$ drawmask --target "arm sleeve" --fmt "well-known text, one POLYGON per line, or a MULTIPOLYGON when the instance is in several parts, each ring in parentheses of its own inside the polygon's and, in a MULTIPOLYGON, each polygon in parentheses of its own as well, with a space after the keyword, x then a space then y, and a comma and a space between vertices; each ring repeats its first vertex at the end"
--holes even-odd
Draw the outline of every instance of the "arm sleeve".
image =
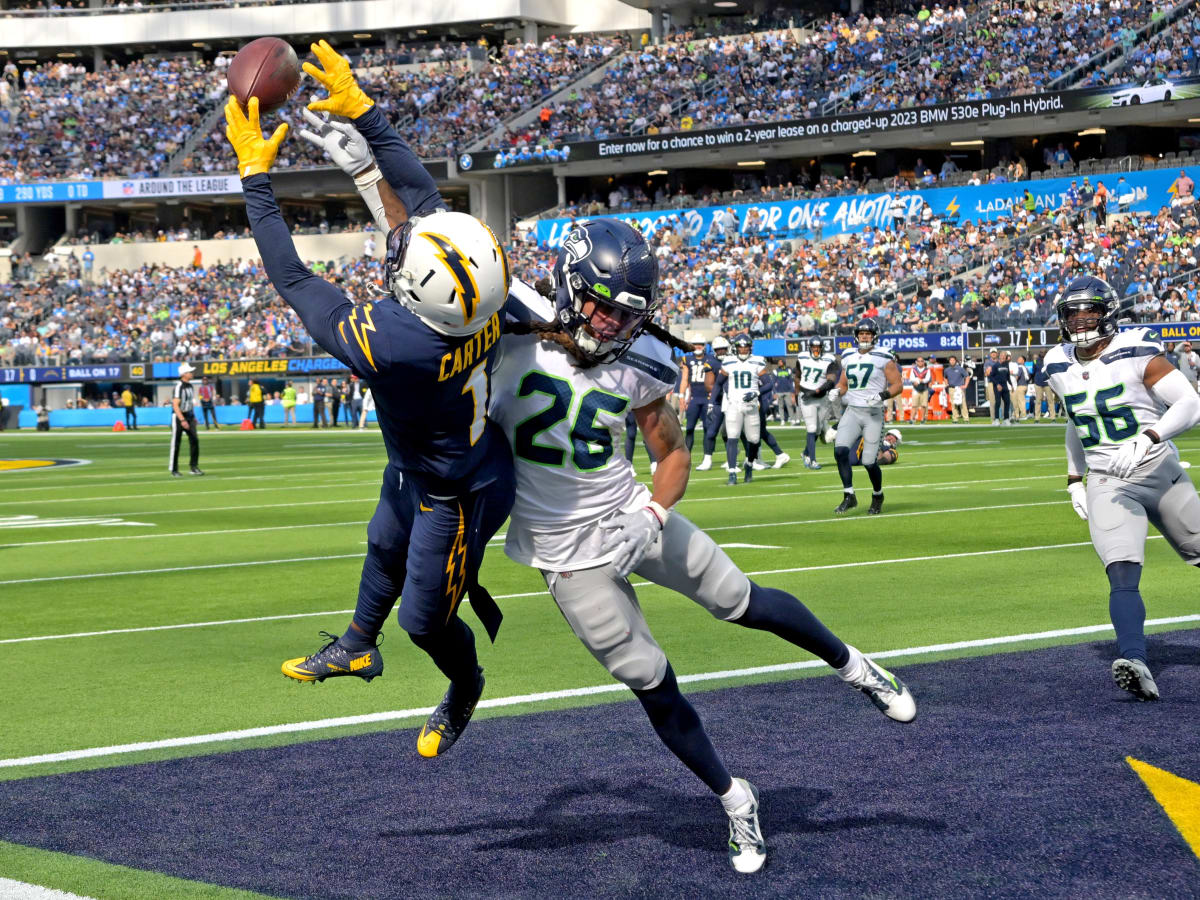
POLYGON ((366 352, 352 353, 354 344, 339 339, 339 325, 356 313, 354 306, 342 292, 306 268, 298 257, 294 244, 274 197, 269 176, 264 173, 243 180, 243 188, 248 216, 255 241, 270 281, 287 303, 296 311, 310 335, 327 352, 361 374, 367 369, 359 362, 366 352))
POLYGON ((1156 398, 1169 407, 1155 425, 1149 427, 1158 434, 1161 441, 1168 441, 1189 430, 1200 422, 1200 398, 1182 373, 1177 370, 1173 370, 1154 384, 1150 389, 1156 398))
POLYGON ((403 204, 410 217, 422 215, 447 207, 439 192, 433 179, 424 168, 419 159, 386 120, 378 106, 372 106, 368 111, 354 120, 353 124, 367 140, 375 157, 378 167, 403 204))
POLYGON ((725 389, 725 385, 728 379, 727 373, 722 370, 717 376, 710 396, 710 400, 717 409, 721 407, 725 389))
POLYGON ((1067 460, 1067 475, 1081 477, 1087 473, 1086 457, 1076 427, 1068 421, 1065 431, 1065 445, 1067 460))

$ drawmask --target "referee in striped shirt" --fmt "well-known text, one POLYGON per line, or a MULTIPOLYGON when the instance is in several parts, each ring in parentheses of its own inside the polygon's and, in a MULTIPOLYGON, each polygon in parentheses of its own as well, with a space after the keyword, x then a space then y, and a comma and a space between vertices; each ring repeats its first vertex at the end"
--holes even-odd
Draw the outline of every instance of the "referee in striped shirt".
POLYGON ((175 477, 181 477, 178 467, 179 447, 182 433, 187 433, 190 450, 190 474, 199 476, 205 474, 198 468, 199 450, 196 420, 194 412, 194 390, 191 380, 194 368, 185 362, 180 365, 178 371, 180 378, 174 388, 172 399, 172 419, 170 465, 170 474, 175 477))

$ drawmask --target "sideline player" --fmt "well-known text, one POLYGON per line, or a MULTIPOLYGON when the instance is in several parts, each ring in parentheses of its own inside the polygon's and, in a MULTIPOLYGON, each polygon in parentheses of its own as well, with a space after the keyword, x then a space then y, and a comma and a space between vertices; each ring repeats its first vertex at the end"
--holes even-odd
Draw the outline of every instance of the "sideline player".
POLYGON ((270 281, 298 314, 317 343, 370 385, 388 457, 378 506, 367 528, 368 544, 354 617, 347 630, 311 656, 284 661, 283 674, 300 681, 319 681, 331 676, 356 675, 370 679, 383 671, 376 638, 399 596, 399 623, 451 683, 418 736, 417 751, 428 758, 448 751, 467 725, 485 685, 471 629, 456 614, 465 593, 493 641, 502 616, 493 599, 478 585, 478 569, 487 542, 507 516, 515 490, 511 452, 502 431, 486 415, 491 372, 501 333, 501 310, 511 281, 507 260, 492 231, 470 215, 448 212, 431 178, 355 81, 348 62, 323 41, 311 47, 323 68, 305 62, 304 69, 328 90, 329 98, 309 105, 352 120, 377 154, 378 168, 364 165, 355 183, 373 193, 391 223, 382 280, 392 298, 359 305, 302 265, 276 202, 268 173, 288 126, 284 123, 266 141, 261 134, 257 98, 244 113, 233 96, 226 105, 227 136, 237 153, 248 217, 270 281), (377 186, 385 174, 390 184, 405 186, 396 195, 377 186))
POLYGON ((840 377, 840 363, 833 353, 826 351, 823 339, 814 336, 808 342, 809 354, 798 357, 795 367, 794 379, 797 392, 800 396, 800 409, 806 429, 806 447, 804 455, 804 466, 816 470, 821 468, 815 457, 817 440, 828 425, 832 411, 829 393, 837 384, 840 377))
MULTIPOLYGON (((719 364, 707 351, 706 343, 699 333, 693 333, 689 340, 693 348, 692 354, 682 359, 682 383, 685 387, 686 394, 685 443, 689 453, 693 448, 695 430, 698 422, 707 433, 707 413, 711 402, 710 398, 716 377, 716 370, 719 364)), ((711 456, 707 458, 711 467, 711 456)))
MULTIPOLYGON (((705 410, 703 452, 702 461, 696 467, 696 471, 709 471, 712 467, 712 459, 718 437, 723 427, 723 412, 716 400, 715 392, 710 388, 708 402, 705 410)), ((712 360, 714 364, 714 386, 716 376, 719 376, 721 360, 729 354, 729 341, 719 334, 711 342, 712 360)))
MULTIPOLYGON (((864 318, 855 326, 854 335, 857 345, 843 351, 837 391, 844 396, 845 409, 838 426, 835 442, 835 456, 844 491, 843 500, 834 511, 841 514, 857 506, 853 483, 851 457, 852 449, 861 437, 865 442, 861 457, 866 460, 876 460, 884 425, 883 405, 886 400, 898 396, 903 390, 901 373, 893 355, 889 351, 876 347, 879 328, 872 318, 864 318)), ((863 463, 874 490, 868 514, 877 514, 881 511, 884 498, 881 472, 877 462, 863 463)))
POLYGON ((1115 683, 1141 700, 1158 700, 1159 692, 1148 666, 1144 631, 1145 607, 1139 589, 1148 523, 1152 523, 1185 562, 1200 566, 1200 500, 1170 441, 1200 423, 1200 399, 1185 378, 1165 357, 1161 342, 1149 329, 1135 328, 1117 333, 1122 304, 1112 286, 1102 279, 1084 275, 1072 281, 1056 305, 1063 343, 1048 351, 1041 377, 1061 400, 1069 420, 1066 429, 1067 483, 1073 508, 1088 524, 1092 542, 1104 566, 1110 583, 1109 609, 1120 655, 1111 666, 1115 683))
POLYGON ((513 560, 540 569, 565 619, 599 662, 636 694, 663 743, 719 796, 730 819, 730 860, 739 872, 757 871, 766 859, 758 818, 758 793, 746 780, 731 777, 678 683, 668 659, 648 628, 629 578, 631 572, 691 598, 719 619, 773 633, 821 657, 892 719, 909 722, 916 714, 915 700, 899 680, 835 637, 794 595, 752 583, 708 536, 671 508, 685 492, 691 460, 677 419, 664 400, 677 378, 669 349, 641 330, 656 309, 657 264, 641 236, 617 220, 598 220, 580 225, 566 237, 556 265, 554 305, 518 281, 507 309, 535 337, 505 336, 497 369, 492 414, 512 439, 517 466, 517 499, 507 531, 505 551, 513 560), (629 407, 659 461, 652 492, 639 484, 616 448, 629 407), (540 430, 525 427, 536 416, 540 430))
POLYGON ((734 341, 734 353, 721 360, 721 371, 714 386, 715 402, 723 409, 725 424, 728 485, 737 485, 739 439, 744 433, 747 443, 746 460, 744 466, 744 482, 752 481, 755 462, 759 455, 761 434, 760 403, 760 380, 767 372, 765 361, 753 354, 752 341, 747 335, 738 335, 734 341))

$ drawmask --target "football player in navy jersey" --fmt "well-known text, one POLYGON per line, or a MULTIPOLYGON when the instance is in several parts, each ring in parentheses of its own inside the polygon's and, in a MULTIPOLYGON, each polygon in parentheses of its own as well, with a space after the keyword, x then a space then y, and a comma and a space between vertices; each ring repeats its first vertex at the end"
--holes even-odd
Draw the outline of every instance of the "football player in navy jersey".
POLYGON ((471 629, 455 614, 465 594, 493 641, 502 616, 493 599, 478 583, 478 570, 486 543, 506 518, 514 500, 513 460, 505 434, 487 417, 491 369, 502 331, 501 312, 511 281, 506 255, 489 228, 474 217, 448 211, 432 179, 354 80, 348 62, 323 41, 311 48, 324 68, 305 63, 305 70, 328 89, 330 97, 309 106, 351 119, 379 161, 356 175, 356 184, 395 225, 388 234, 384 282, 392 297, 358 305, 301 263, 276 202, 268 173, 288 127, 284 123, 266 140, 261 133, 257 98, 251 99, 245 112, 232 96, 225 108, 228 138, 236 151, 249 221, 269 278, 319 345, 366 382, 372 394, 388 458, 379 503, 367 529, 368 544, 354 617, 348 629, 313 655, 285 661, 283 674, 302 682, 352 674, 370 680, 384 670, 376 639, 399 596, 399 623, 451 681, 448 691, 418 736, 418 753, 429 758, 449 750, 468 723, 485 684, 471 629))
POLYGON ((710 403, 711 392, 719 363, 707 352, 705 340, 698 334, 693 334, 688 341, 693 345, 693 355, 682 358, 681 377, 687 396, 685 426, 685 444, 690 453, 694 444, 694 434, 698 421, 703 429, 707 427, 707 413, 710 403))

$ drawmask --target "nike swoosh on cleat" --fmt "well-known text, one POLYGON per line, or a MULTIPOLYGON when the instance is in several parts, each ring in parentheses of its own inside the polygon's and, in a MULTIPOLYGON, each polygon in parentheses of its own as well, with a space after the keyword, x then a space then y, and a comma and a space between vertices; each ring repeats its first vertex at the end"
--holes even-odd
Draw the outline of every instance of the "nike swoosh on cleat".
POLYGON ((333 671, 341 672, 345 672, 350 671, 346 668, 330 663, 325 663, 327 668, 333 671))

